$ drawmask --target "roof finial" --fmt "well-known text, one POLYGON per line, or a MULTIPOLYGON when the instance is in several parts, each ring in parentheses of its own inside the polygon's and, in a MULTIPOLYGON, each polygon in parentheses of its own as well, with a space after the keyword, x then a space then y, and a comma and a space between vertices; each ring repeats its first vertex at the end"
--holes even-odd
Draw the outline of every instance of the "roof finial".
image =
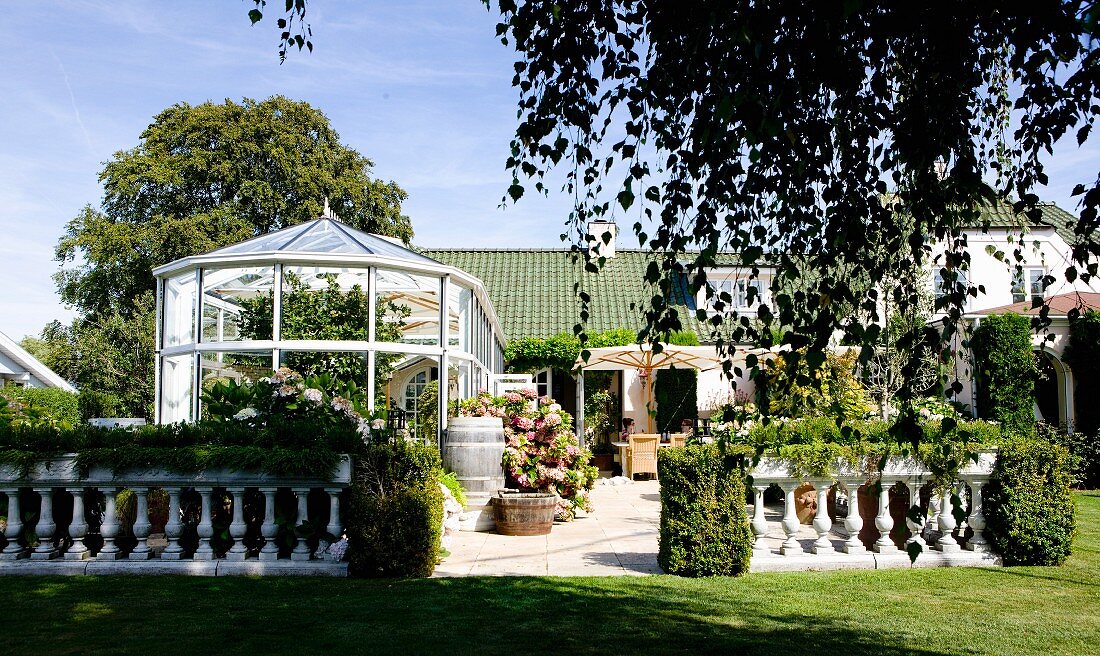
POLYGON ((337 218, 336 216, 330 207, 327 195, 324 200, 324 207, 322 213, 321 218, 334 220, 337 218))

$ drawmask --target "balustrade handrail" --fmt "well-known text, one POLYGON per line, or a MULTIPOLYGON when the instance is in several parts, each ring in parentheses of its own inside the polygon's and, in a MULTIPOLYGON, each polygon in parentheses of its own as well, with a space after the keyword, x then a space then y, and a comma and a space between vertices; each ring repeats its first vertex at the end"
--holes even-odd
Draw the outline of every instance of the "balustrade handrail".
MULTIPOLYGON (((150 529, 148 495, 151 489, 161 489, 168 494, 168 519, 164 529, 167 545, 159 555, 161 560, 174 561, 189 558, 198 562, 217 559, 211 540, 214 535, 212 504, 216 501, 215 490, 222 489, 230 498, 232 520, 228 529, 233 544, 221 557, 231 561, 243 561, 252 556, 256 561, 278 561, 281 552, 276 540, 280 530, 275 519, 276 494, 287 489, 296 507, 291 526, 304 531, 309 523, 308 495, 314 490, 322 491, 328 500, 328 520, 324 531, 338 537, 343 533, 340 511, 340 495, 351 484, 351 457, 343 453, 328 477, 285 476, 253 471, 236 471, 229 468, 212 468, 189 473, 154 467, 114 472, 111 467, 96 465, 81 473, 76 454, 66 454, 36 462, 28 471, 10 464, 0 464, 0 493, 7 497, 7 523, 4 548, 0 552, 0 562, 28 558, 47 561, 64 556, 65 560, 87 560, 92 554, 84 542, 89 532, 89 517, 100 516, 98 531, 104 543, 95 555, 95 560, 147 560, 157 555, 148 543, 150 529), (117 495, 126 488, 136 495, 135 521, 130 529, 138 544, 126 555, 115 542, 120 532, 117 510, 117 495), (248 526, 244 510, 248 489, 255 489, 263 498, 262 520, 258 522, 263 546, 244 544, 248 526), (197 548, 186 552, 180 541, 184 528, 181 501, 185 495, 197 496, 197 548), (38 495, 40 508, 33 530, 37 543, 32 550, 21 512, 20 496, 31 491, 38 495), (55 497, 72 504, 72 520, 59 537, 54 517, 55 497), (102 513, 88 513, 85 504, 86 496, 103 509, 102 513)), ((288 560, 305 562, 313 558, 314 544, 297 536, 288 560)))

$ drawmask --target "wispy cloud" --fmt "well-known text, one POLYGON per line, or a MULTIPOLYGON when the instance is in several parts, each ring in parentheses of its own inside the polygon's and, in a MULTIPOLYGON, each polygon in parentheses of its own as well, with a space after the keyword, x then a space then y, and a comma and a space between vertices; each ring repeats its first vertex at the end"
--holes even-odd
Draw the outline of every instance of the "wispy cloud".
POLYGON ((56 63, 61 73, 71 104, 74 116, 91 154, 95 156, 95 148, 92 143, 92 140, 82 119, 70 81, 68 74, 63 64, 51 47, 49 52, 56 63))

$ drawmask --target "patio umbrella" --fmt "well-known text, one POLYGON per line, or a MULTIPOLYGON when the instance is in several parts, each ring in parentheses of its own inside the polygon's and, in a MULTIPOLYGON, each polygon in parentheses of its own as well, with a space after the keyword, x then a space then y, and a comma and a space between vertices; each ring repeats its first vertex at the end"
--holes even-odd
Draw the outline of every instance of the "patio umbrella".
POLYGON ((584 370, 636 370, 648 385, 647 396, 648 431, 653 432, 653 420, 652 413, 648 412, 652 402, 652 385, 648 383, 652 378, 653 370, 677 368, 705 371, 720 367, 723 359, 713 346, 686 346, 662 345, 662 350, 656 353, 650 344, 633 344, 627 346, 592 348, 587 362, 582 358, 578 358, 574 367, 579 371, 584 370))

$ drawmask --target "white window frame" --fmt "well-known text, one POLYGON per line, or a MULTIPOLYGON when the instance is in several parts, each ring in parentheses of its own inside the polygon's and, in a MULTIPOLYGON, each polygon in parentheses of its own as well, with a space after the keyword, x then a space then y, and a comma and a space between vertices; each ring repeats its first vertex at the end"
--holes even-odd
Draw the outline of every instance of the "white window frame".
POLYGON ((1037 299, 1044 302, 1046 296, 1042 280, 1047 274, 1045 267, 1023 267, 1022 270, 1013 271, 1012 287, 1011 291, 1013 303, 1033 302, 1037 299))
POLYGON ((707 272, 707 289, 700 290, 696 305, 706 308, 709 314, 727 314, 735 312, 741 315, 756 315, 760 305, 768 302, 771 273, 762 270, 758 276, 754 277, 743 268, 715 268, 707 272), (719 296, 723 292, 729 294, 731 301, 720 311, 714 306, 721 301, 719 296), (748 290, 751 286, 757 290, 750 306, 748 290))

